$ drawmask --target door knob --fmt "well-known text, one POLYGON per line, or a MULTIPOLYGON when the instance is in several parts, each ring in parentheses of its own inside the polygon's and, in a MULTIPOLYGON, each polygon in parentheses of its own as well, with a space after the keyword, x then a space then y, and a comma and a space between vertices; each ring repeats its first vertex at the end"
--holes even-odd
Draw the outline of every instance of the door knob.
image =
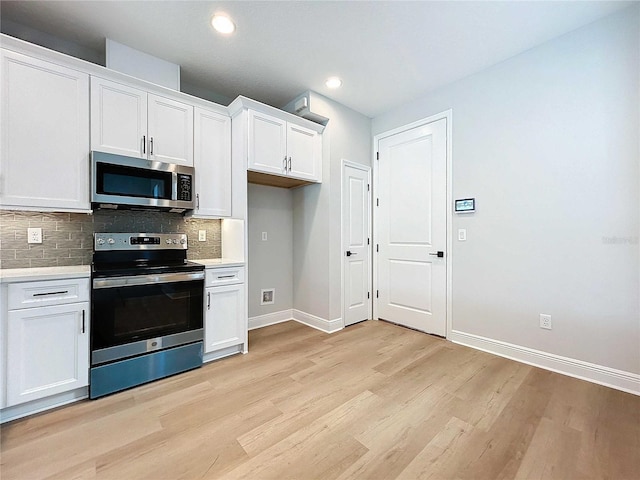
POLYGON ((439 251, 435 252, 430 252, 429 255, 434 256, 438 256, 436 257, 443 258, 444 256, 444 252, 442 251, 439 251))
POLYGON ((349 251, 346 251, 346 256, 348 256, 348 257, 353 255, 357 255, 357 253, 349 251))

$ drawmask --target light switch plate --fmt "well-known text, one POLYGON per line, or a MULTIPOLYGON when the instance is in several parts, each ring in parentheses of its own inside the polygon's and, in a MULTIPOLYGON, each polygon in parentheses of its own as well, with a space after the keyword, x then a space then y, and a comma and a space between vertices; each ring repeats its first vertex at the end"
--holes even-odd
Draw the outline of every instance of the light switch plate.
POLYGON ((458 241, 466 241, 467 237, 467 234, 466 229, 458 229, 458 241))
POLYGON ((206 241, 206 230, 199 230, 198 233, 198 240, 202 242, 206 241))

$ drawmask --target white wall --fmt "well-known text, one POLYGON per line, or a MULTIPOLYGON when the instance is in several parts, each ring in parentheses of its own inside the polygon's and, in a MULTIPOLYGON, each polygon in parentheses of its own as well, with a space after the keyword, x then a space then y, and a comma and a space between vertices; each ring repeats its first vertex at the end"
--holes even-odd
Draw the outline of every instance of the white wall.
POLYGON ((248 191, 248 301, 249 317, 253 317, 291 309, 293 304, 292 297, 292 239, 292 191, 285 189, 260 185, 248 184, 248 191), (271 305, 260 305, 261 289, 275 288, 275 303, 271 305), (267 232, 267 241, 262 241, 262 232, 267 232))
POLYGON ((453 231, 466 227, 468 242, 453 242, 453 329, 460 331, 633 373, 640 373, 640 270, 639 266, 640 200, 640 65, 639 9, 638 5, 533 49, 372 120, 374 135, 448 109, 453 108, 453 198, 476 197, 477 213, 453 217, 453 231), (541 330, 538 325, 539 313, 552 314, 553 331, 541 330))
POLYGON ((335 320, 341 318, 342 299, 341 276, 342 251, 341 244, 341 166, 343 158, 368 165, 371 158, 371 119, 347 107, 314 92, 310 92, 310 107, 313 112, 330 119, 323 135, 323 181, 321 185, 313 185, 295 189, 293 195, 294 280, 293 287, 295 309, 328 320, 335 320))

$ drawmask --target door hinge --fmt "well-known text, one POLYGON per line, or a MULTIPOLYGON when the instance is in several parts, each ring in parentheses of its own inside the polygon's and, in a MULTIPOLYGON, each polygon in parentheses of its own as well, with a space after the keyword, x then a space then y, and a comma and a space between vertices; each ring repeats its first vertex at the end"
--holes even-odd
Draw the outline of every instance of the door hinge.
POLYGON ((379 290, 376 290, 376 298, 379 298, 379 290))
POLYGON ((376 152, 376 159, 379 160, 379 152, 376 152))

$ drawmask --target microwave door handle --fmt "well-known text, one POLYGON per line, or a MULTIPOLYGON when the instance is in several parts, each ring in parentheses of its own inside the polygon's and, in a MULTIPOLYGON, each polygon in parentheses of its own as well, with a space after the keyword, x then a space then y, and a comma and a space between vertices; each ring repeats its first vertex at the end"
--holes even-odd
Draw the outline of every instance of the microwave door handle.
POLYGON ((171 199, 175 201, 177 200, 178 184, 178 175, 176 172, 172 172, 172 188, 171 199))

